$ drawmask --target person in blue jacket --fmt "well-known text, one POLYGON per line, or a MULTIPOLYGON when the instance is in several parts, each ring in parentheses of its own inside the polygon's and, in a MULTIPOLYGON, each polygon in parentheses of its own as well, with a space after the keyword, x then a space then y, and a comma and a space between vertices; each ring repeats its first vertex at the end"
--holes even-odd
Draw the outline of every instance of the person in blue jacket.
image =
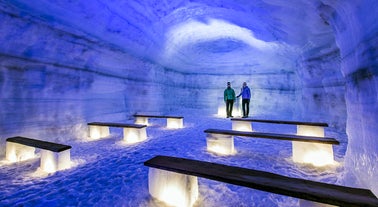
POLYGON ((234 89, 231 88, 231 83, 229 82, 227 82, 227 87, 224 91, 224 100, 226 104, 226 108, 227 118, 232 117, 233 104, 235 99, 235 93, 234 89))
POLYGON ((241 118, 247 118, 249 114, 249 106, 251 95, 251 93, 249 87, 248 87, 246 82, 244 82, 240 93, 237 97, 240 98, 238 97, 242 96, 242 103, 243 117, 241 118))

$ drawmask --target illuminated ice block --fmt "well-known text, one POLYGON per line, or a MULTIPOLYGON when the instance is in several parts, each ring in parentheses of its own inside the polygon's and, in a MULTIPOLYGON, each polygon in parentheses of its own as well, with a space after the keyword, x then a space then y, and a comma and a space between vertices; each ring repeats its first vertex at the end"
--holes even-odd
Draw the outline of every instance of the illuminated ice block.
MULTIPOLYGON (((69 168, 71 164, 70 159, 70 151, 69 149, 59 152, 55 152, 43 149, 41 149, 41 159, 40 166, 43 171, 48 172, 53 172, 64 169, 69 168)), ((6 141, 6 159, 10 161, 15 162, 26 160, 35 157, 35 147, 27 146, 22 144, 6 141)))
MULTIPOLYGON (((332 164, 334 164, 334 160, 333 149, 331 144, 314 143, 308 142, 301 142, 293 141, 292 144, 293 161, 299 163, 305 163, 312 164, 316 166, 322 166, 332 164)), ((306 136, 311 136, 324 137, 324 127, 314 126, 309 126, 297 125, 297 135, 306 136)))
MULTIPOLYGON (((226 110, 226 106, 224 102, 222 105, 218 106, 217 116, 218 115, 220 117, 226 117, 227 113, 226 110)), ((232 115, 235 116, 241 116, 242 112, 239 108, 234 106, 233 108, 232 115)))
POLYGON ((167 118, 167 128, 183 128, 183 118, 167 118))
POLYGON ((134 143, 143 141, 147 139, 146 127, 142 127, 144 128, 124 128, 123 131, 124 135, 123 139, 128 143, 134 143))
POLYGON ((320 126, 313 126, 301 125, 297 125, 297 135, 310 136, 324 137, 324 127, 320 126))
POLYGON ((135 117, 135 124, 149 125, 148 124, 148 117, 135 117))
POLYGON ((337 207, 334 205, 327 204, 315 202, 302 199, 300 199, 299 202, 299 206, 302 207, 337 207))
POLYGON ((199 193, 198 188, 198 180, 196 176, 186 175, 154 168, 149 168, 149 176, 148 180, 149 190, 150 195, 160 201, 164 202, 170 206, 185 207, 191 207, 196 202, 199 193))
POLYGON ((240 121, 232 120, 232 130, 241 131, 251 131, 249 132, 253 131, 252 127, 252 123, 245 121, 240 121))
POLYGON ((71 164, 70 157, 70 150, 65 150, 61 152, 55 152, 47 150, 41 149, 41 161, 40 166, 43 171, 51 173, 56 171, 65 169, 70 168, 71 164))
POLYGON ((243 115, 242 106, 242 100, 243 99, 239 98, 234 101, 234 102, 232 115, 235 116, 241 116, 243 115))
POLYGON ((6 142, 6 159, 12 162, 16 162, 26 160, 35 157, 35 147, 28 146, 12 142, 6 142))
POLYGON ((210 153, 211 152, 224 155, 230 155, 235 153, 234 144, 234 137, 230 135, 228 135, 212 134, 208 133, 206 137, 207 143, 207 149, 210 153))
POLYGON ((89 125, 89 134, 91 138, 96 139, 97 139, 109 136, 110 135, 110 131, 108 126, 103 126, 89 125))
POLYGON ((322 166, 332 164, 334 163, 332 145, 328 144, 315 143, 303 142, 298 142, 294 141, 292 142, 293 146, 293 161, 295 162, 312 164, 316 166, 322 166))
POLYGON ((220 117, 225 117, 226 115, 226 109, 225 105, 220 105, 222 106, 218 106, 218 110, 217 115, 220 117))

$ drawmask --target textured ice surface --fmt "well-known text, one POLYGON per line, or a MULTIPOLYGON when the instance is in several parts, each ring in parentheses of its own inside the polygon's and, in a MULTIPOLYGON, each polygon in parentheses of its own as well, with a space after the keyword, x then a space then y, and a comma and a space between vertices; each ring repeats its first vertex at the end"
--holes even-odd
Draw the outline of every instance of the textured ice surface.
MULTIPOLYGON (((159 119, 151 119, 151 125, 147 128, 148 140, 135 144, 127 144, 123 141, 122 129, 111 128, 111 137, 95 140, 83 136, 75 141, 65 141, 72 146, 71 153, 72 168, 49 175, 38 170, 39 164, 38 158, 15 164, 9 164, 4 159, 0 160, 0 206, 104 206, 151 207, 164 206, 149 195, 148 184, 148 167, 144 166, 143 162, 157 155, 175 156, 201 160, 277 173, 284 175, 331 183, 345 184, 341 179, 344 172, 342 158, 345 152, 346 144, 336 147, 335 159, 341 164, 339 166, 318 168, 295 164, 291 158, 291 141, 276 141, 267 139, 235 138, 235 146, 237 153, 231 156, 218 156, 207 151, 206 146, 206 134, 202 131, 208 128, 220 128, 231 129, 231 123, 229 119, 204 116, 200 114, 194 114, 185 116, 184 123, 185 128, 173 130, 164 128, 165 120, 159 119)), ((298 199, 264 192, 205 179, 199 177, 199 199, 195 206, 283 206, 287 207, 298 206, 298 199)), ((255 124, 254 130, 276 132, 295 133, 295 126, 282 126, 262 124, 255 124)), ((327 130, 325 135, 336 137, 344 143, 346 137, 334 131, 327 130)))
MULTIPOLYGON (((378 1, 293 0, 289 1, 267 0, 244 1, 182 0, 172 1, 140 0, 118 1, 88 1, 16 0, 0 2, 0 144, 5 147, 5 138, 16 135, 42 137, 47 140, 64 142, 81 139, 85 135, 86 123, 93 121, 116 121, 127 120, 134 112, 174 113, 180 110, 185 114, 216 114, 219 105, 223 104, 222 97, 226 82, 230 80, 237 93, 245 80, 252 89, 251 115, 270 118, 328 122, 332 128, 341 133, 347 133, 348 137, 344 144, 348 144, 345 160, 346 166, 345 181, 356 177, 361 187, 372 189, 378 196, 378 145, 377 132, 378 110, 377 88, 378 1)), ((4 154, 4 147, 0 147, 0 154, 4 154)))
POLYGON ((378 120, 378 100, 377 95, 378 91, 377 78, 378 73, 377 62, 378 25, 376 21, 378 16, 377 12, 371 12, 378 10, 378 2, 374 1, 366 1, 357 7, 352 3, 342 4, 329 1, 330 7, 327 9, 333 9, 332 18, 328 18, 334 26, 336 43, 340 49, 341 57, 340 65, 342 73, 345 78, 345 97, 347 109, 347 120, 348 147, 345 159, 347 168, 358 177, 361 186, 367 186, 378 196, 378 178, 377 174, 378 164, 378 142, 377 138, 378 130, 377 126, 378 120), (367 13, 367 15, 362 14, 367 13))

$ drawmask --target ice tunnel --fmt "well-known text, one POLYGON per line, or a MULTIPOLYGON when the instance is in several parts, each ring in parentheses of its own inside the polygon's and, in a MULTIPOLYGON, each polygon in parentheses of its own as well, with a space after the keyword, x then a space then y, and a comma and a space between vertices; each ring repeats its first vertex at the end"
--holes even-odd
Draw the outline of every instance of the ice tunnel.
POLYGON ((5 138, 22 134, 37 137, 53 137, 59 141, 63 141, 68 133, 72 137, 80 137, 89 121, 126 120, 136 112, 217 114, 219 104, 223 104, 222 96, 228 80, 238 89, 245 80, 252 90, 251 116, 258 116, 315 121, 325 121, 338 130, 346 133, 348 138, 345 159, 345 169, 356 177, 359 185, 370 190, 378 197, 378 66, 378 0, 310 0, 291 0, 287 1, 267 0, 200 0, 144 1, 130 0, 126 1, 10 0, 1 0, 0 5, 0 145, 0 154, 5 154, 5 138))

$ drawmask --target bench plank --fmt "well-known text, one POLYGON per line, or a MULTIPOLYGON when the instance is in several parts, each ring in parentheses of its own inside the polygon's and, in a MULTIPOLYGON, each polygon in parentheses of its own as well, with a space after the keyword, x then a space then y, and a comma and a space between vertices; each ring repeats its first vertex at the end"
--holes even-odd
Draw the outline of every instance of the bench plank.
POLYGON ((207 129, 203 132, 207 133, 218 134, 228 135, 239 136, 247 137, 264 138, 280 140, 298 141, 307 142, 319 143, 328 144, 332 144, 339 145, 340 143, 336 139, 327 137, 323 137, 303 136, 296 135, 282 134, 269 133, 253 132, 248 132, 231 130, 215 129, 207 129))
POLYGON ((88 125, 97 126, 103 126, 116 127, 133 128, 142 128, 147 127, 147 125, 133 124, 119 123, 103 122, 90 122, 92 123, 88 123, 88 125))
POLYGON ((163 115, 147 115, 137 114, 132 115, 135 117, 139 117, 154 118, 175 118, 180 119, 185 118, 181 116, 177 116, 163 115))
POLYGON ((73 148, 71 146, 55 143, 39 140, 24 137, 16 136, 18 137, 14 137, 8 138, 6 140, 7 142, 11 142, 29 146, 43 149, 48 150, 55 152, 61 152, 65 150, 73 148))
POLYGON ((269 192, 308 200, 328 204, 342 206, 378 206, 378 200, 370 190, 342 186, 318 182, 297 178, 293 178, 267 172, 219 164, 195 160, 164 156, 157 156, 143 163, 145 166, 196 176, 246 187, 269 192))
POLYGON ((277 120, 265 120, 261 119, 243 118, 233 118, 230 120, 234 121, 238 121, 255 122, 271 123, 280 124, 285 124, 300 125, 317 126, 328 127, 328 125, 327 123, 313 122, 293 121, 277 120))

